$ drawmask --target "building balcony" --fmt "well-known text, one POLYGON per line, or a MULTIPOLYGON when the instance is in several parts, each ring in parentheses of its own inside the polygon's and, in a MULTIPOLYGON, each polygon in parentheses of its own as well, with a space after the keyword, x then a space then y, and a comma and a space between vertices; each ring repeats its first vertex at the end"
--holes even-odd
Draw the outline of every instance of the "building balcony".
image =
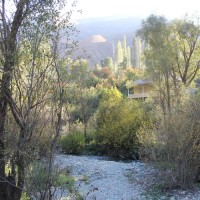
POLYGON ((134 99, 145 98, 149 97, 149 93, 136 93, 134 94, 128 94, 128 98, 134 99))

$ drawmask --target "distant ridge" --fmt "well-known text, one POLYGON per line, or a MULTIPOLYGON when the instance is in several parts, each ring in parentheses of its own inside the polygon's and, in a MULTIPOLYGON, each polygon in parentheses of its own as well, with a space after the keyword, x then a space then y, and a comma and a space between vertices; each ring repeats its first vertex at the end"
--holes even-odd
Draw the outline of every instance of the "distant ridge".
MULTIPOLYGON (((140 25, 142 20, 140 18, 126 17, 105 17, 107 18, 103 18, 85 19, 79 20, 76 26, 80 33, 78 37, 79 43, 79 49, 82 50, 86 51, 86 54, 90 57, 89 59, 90 65, 94 65, 93 66, 97 63, 99 64, 104 57, 113 57, 113 47, 116 47, 117 43, 119 40, 123 41, 123 36, 126 35, 127 43, 127 45, 131 46, 136 31, 140 25)), ((81 50, 76 53, 81 54, 81 50)))

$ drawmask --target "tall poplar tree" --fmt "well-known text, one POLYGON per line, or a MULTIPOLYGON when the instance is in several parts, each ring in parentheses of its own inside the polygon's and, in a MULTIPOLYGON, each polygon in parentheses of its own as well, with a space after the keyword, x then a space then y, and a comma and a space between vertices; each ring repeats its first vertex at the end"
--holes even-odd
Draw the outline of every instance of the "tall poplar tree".
POLYGON ((127 43, 126 36, 124 34, 123 41, 123 48, 124 54, 124 58, 127 58, 127 43))
POLYGON ((131 67, 131 49, 128 45, 127 50, 127 66, 130 67, 131 67))
POLYGON ((142 47, 142 43, 140 37, 136 36, 135 36, 133 40, 133 44, 132 55, 132 63, 133 67, 140 68, 141 68, 142 64, 141 66, 141 61, 142 47))
POLYGON ((117 59, 117 63, 118 67, 122 66, 122 65, 124 58, 124 54, 122 45, 121 41, 118 41, 117 46, 117 54, 116 52, 117 59))

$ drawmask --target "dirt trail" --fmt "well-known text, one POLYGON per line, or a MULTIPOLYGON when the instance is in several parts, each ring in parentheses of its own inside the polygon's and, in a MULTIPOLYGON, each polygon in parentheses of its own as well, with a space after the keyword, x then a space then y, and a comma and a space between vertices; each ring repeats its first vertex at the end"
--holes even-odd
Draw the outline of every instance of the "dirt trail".
POLYGON ((128 200, 159 199, 166 200, 164 199, 179 200, 200 200, 200 193, 193 194, 183 191, 177 191, 170 197, 163 196, 159 194, 155 193, 149 194, 148 189, 152 183, 156 181, 155 170, 150 166, 146 164, 139 162, 132 162, 126 163, 107 160, 103 157, 91 156, 78 156, 56 155, 56 162, 60 163, 59 165, 63 168, 67 166, 72 169, 72 176, 74 176, 76 181, 76 186, 80 194, 87 200, 128 200))

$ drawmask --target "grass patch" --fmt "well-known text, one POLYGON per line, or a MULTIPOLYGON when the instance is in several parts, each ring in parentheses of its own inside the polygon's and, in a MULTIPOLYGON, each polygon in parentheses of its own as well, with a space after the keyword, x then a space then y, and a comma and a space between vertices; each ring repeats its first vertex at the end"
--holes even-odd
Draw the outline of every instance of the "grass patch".
POLYGON ((83 177, 79 180, 85 182, 87 184, 89 184, 89 177, 87 175, 83 175, 83 177))
POLYGON ((162 185, 157 184, 155 185, 142 195, 146 198, 144 199, 148 200, 150 199, 153 200, 161 200, 159 199, 166 200, 170 200, 170 197, 163 192, 162 187, 162 185))

